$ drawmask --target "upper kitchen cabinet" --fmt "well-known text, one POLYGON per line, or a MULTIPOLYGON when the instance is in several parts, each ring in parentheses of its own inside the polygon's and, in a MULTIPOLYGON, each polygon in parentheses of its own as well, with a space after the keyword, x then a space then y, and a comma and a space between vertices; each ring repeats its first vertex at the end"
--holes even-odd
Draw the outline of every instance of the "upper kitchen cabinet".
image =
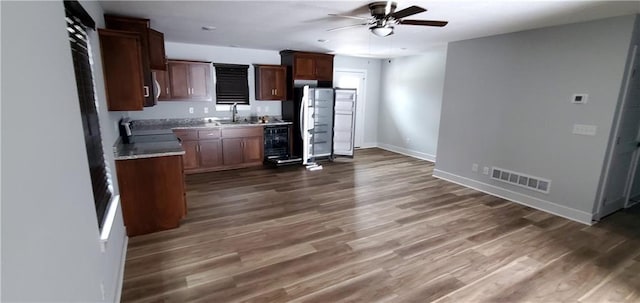
POLYGON ((256 100, 286 100, 287 96, 286 91, 286 66, 276 65, 255 65, 255 90, 256 100))
POLYGON ((137 32, 141 34, 143 51, 146 58, 145 62, 147 63, 149 69, 160 70, 166 70, 166 59, 164 43, 164 34, 150 28, 150 20, 148 19, 137 18, 109 15, 104 15, 107 28, 121 30, 137 32))
POLYGON ((212 74, 210 62, 175 60, 168 60, 169 84, 170 97, 172 101, 212 101, 212 74))
POLYGON ((113 111, 127 111, 142 110, 145 99, 145 93, 148 92, 148 87, 145 89, 142 66, 141 39, 139 34, 133 32, 98 29, 99 37, 102 56, 104 77, 107 100, 108 110, 113 111))
POLYGON ((292 80, 308 80, 329 81, 333 81, 333 55, 328 54, 301 52, 287 50, 280 52, 282 65, 292 66, 292 80))
POLYGON ((166 70, 166 58, 164 42, 164 37, 163 33, 157 31, 149 28, 148 30, 149 36, 149 52, 150 68, 154 70, 166 70))
POLYGON ((133 32, 140 34, 140 41, 142 58, 142 62, 141 66, 145 89, 144 106, 147 107, 153 106, 156 104, 158 92, 153 80, 151 69, 162 70, 166 70, 166 61, 164 45, 164 39, 163 34, 150 28, 150 19, 145 19, 119 16, 109 15, 104 15, 106 26, 109 29, 133 32))

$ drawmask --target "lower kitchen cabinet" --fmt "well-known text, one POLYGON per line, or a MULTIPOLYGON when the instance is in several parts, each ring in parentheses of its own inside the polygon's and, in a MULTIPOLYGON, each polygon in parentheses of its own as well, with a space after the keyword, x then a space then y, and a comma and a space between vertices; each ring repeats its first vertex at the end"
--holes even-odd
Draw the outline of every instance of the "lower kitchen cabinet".
POLYGON ((231 138, 227 139, 223 139, 223 153, 224 165, 235 165, 240 164, 244 162, 243 151, 243 139, 239 138, 231 138))
POLYGON ((116 161, 116 165, 124 223, 128 236, 135 236, 178 227, 187 210, 185 196, 183 164, 183 156, 164 156, 157 157, 116 161))
POLYGON ((199 147, 200 163, 200 167, 217 167, 223 165, 222 156, 222 151, 221 144, 220 140, 209 140, 205 141, 201 141, 198 143, 199 147))
POLYGON ((177 137, 181 139, 183 148, 185 151, 184 159, 186 174, 233 169, 262 165, 264 150, 263 127, 256 126, 244 127, 239 127, 236 126, 228 128, 190 129, 181 129, 173 131, 177 137))
POLYGON ((185 153, 183 157, 184 165, 184 170, 194 169, 199 167, 198 152, 198 142, 194 141, 183 141, 182 144, 185 153))

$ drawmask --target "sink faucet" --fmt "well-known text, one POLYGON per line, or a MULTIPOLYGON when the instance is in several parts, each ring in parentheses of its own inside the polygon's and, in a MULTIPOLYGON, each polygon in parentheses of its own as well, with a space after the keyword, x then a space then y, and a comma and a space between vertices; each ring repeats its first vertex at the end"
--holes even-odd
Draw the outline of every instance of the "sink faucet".
POLYGON ((231 105, 232 118, 232 122, 236 122, 237 120, 237 113, 238 115, 237 106, 237 102, 231 105))

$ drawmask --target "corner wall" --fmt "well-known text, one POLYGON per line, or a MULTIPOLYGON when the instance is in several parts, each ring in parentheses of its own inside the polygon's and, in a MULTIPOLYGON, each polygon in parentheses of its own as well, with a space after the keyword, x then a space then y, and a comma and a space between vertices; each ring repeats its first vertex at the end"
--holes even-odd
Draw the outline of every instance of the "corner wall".
MULTIPOLYGON (((2 114, 2 204, 1 224, 2 228, 2 301, 78 302, 116 301, 124 240, 122 218, 118 208, 114 227, 105 252, 101 252, 100 233, 97 223, 82 126, 70 47, 67 35, 63 2, 3 2, 2 7, 2 114)), ((113 134, 108 127, 114 120, 104 119, 104 95, 101 71, 95 70, 96 89, 101 110, 100 116, 105 150, 109 150, 113 134)), ((97 2, 82 2, 100 25, 102 11, 97 2)), ((98 45, 94 44, 94 61, 100 60, 95 51, 98 45)))
POLYGON ((623 78, 635 16, 631 15, 582 23, 566 25, 450 43, 447 56, 447 66, 437 153, 438 158, 434 175, 505 197, 585 223, 590 223, 610 132, 623 78), (494 180, 481 173, 484 166, 492 166, 552 180, 550 194, 545 194, 494 180), (573 124, 596 125, 596 136, 572 135, 573 124), (570 104, 571 95, 577 93, 589 93, 588 103, 582 105, 570 104), (473 162, 480 165, 479 173, 471 172, 473 162))
POLYGON ((435 161, 436 156, 444 80, 447 51, 446 46, 431 49, 419 55, 382 60, 381 91, 378 119, 378 147, 405 154, 430 161, 435 161))

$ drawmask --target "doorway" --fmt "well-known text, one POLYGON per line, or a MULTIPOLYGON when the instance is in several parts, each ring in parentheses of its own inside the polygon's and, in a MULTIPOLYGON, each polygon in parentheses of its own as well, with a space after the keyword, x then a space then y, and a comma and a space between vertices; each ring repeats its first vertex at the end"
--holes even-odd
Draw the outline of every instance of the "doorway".
POLYGON ((366 70, 340 69, 336 69, 334 76, 334 87, 339 88, 356 88, 356 113, 354 146, 357 148, 361 147, 364 143, 365 123, 366 87, 366 70))
POLYGON ((617 116, 618 118, 614 126, 614 139, 610 148, 603 184, 604 184, 599 201, 597 213, 597 220, 631 204, 629 200, 634 192, 634 178, 636 172, 638 153, 638 142, 640 142, 640 55, 637 44, 633 49, 631 63, 631 68, 625 81, 622 103, 617 116))

